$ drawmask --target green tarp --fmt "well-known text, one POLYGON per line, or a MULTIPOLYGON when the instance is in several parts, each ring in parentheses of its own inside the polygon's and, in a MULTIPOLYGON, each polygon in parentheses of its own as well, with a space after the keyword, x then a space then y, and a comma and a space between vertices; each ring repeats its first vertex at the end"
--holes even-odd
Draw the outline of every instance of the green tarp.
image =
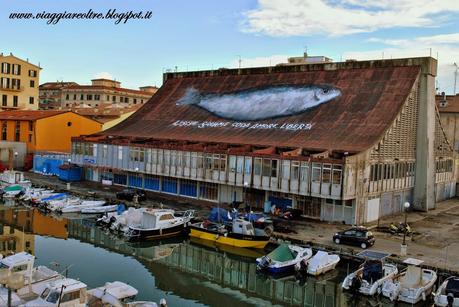
POLYGON ((18 185, 12 185, 7 187, 3 190, 6 192, 11 192, 18 191, 22 190, 22 186, 18 185))
POLYGON ((292 260, 296 258, 296 256, 290 249, 287 244, 282 244, 274 250, 270 253, 269 252, 268 257, 272 260, 282 262, 288 261, 292 260))

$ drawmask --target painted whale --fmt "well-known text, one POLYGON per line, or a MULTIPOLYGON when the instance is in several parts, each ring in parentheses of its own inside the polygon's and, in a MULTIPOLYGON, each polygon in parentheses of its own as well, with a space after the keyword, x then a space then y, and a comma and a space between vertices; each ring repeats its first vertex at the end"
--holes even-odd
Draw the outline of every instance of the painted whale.
POLYGON ((287 116, 301 113, 309 109, 329 101, 341 95, 341 91, 333 87, 321 85, 284 85, 282 86, 273 86, 264 88, 252 89, 220 94, 202 94, 193 87, 188 88, 183 96, 175 103, 178 105, 196 105, 220 117, 227 119, 243 121, 261 120, 271 118, 287 116))

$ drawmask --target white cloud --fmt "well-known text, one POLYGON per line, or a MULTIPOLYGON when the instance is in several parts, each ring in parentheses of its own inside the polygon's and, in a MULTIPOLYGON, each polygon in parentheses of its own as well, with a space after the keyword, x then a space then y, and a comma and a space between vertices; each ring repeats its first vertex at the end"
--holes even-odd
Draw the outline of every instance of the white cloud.
POLYGON ((424 36, 410 39, 398 40, 392 40, 373 38, 368 41, 382 43, 389 47, 371 51, 351 51, 343 54, 345 59, 351 58, 360 60, 373 59, 378 59, 382 58, 384 53, 384 58, 397 58, 423 56, 431 56, 437 58, 438 54, 438 62, 437 81, 439 90, 452 94, 454 86, 454 77, 455 67, 453 64, 459 60, 459 33, 453 33, 451 34, 444 34, 432 36, 424 36))
MULTIPOLYGON (((287 55, 274 55, 265 57, 245 58, 241 58, 241 63, 240 63, 242 68, 253 67, 275 66, 277 64, 282 63, 286 63, 289 56, 287 55)), ((238 68, 239 66, 239 59, 236 59, 229 63, 229 68, 238 68)))
POLYGON ((93 79, 108 79, 112 80, 114 79, 112 75, 110 73, 106 72, 98 72, 100 73, 96 73, 93 77, 93 79))
POLYGON ((382 29, 401 27, 435 27, 449 19, 448 13, 459 12, 459 1, 455 0, 381 0, 375 1, 359 0, 259 0, 258 8, 245 13, 245 19, 242 25, 242 30, 246 32, 266 34, 272 36, 306 36, 320 34, 326 34, 332 36, 337 36, 363 32, 370 32, 382 29))

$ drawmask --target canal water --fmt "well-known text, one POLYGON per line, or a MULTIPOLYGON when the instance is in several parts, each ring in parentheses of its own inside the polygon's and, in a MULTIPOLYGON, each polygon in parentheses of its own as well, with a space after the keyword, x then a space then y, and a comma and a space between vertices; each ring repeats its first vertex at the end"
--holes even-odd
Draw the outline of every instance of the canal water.
MULTIPOLYGON (((78 216, 68 218, 44 215, 38 211, 25 208, 2 206, 0 210, 0 253, 5 254, 13 252, 28 251, 36 256, 36 264, 44 265, 61 272, 67 272, 68 276, 78 279, 87 284, 89 288, 100 286, 106 282, 118 280, 128 283, 139 290, 138 299, 157 301, 165 297, 169 306, 317 306, 325 307, 353 306, 394 306, 386 299, 354 297, 341 291, 341 282, 351 268, 344 262, 335 270, 319 278, 308 277, 304 280, 297 280, 293 277, 273 279, 256 273, 255 258, 261 256, 260 252, 244 249, 220 249, 204 242, 191 241, 187 238, 134 244, 129 243, 95 226, 95 219, 78 216)), ((424 304, 418 306, 431 306, 431 304, 424 304)))

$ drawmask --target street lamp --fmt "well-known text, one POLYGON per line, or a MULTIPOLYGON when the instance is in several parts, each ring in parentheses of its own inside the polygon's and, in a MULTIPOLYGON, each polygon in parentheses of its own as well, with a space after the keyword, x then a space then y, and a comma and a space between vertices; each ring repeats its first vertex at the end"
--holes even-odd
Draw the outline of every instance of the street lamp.
POLYGON ((18 152, 14 152, 14 158, 12 168, 13 171, 16 165, 16 161, 18 156, 18 152))
POLYGON ((401 247, 401 256, 406 256, 407 252, 406 238, 407 226, 407 211, 410 207, 410 203, 409 202, 405 202, 404 205, 404 217, 403 236, 403 241, 401 247))
POLYGON ((16 291, 24 286, 25 280, 24 282, 24 277, 22 274, 16 273, 12 273, 9 269, 5 268, 1 268, 3 269, 0 269, 0 284, 4 285, 5 289, 6 287, 8 291, 8 296, 7 305, 8 307, 12 306, 12 291, 16 291))

